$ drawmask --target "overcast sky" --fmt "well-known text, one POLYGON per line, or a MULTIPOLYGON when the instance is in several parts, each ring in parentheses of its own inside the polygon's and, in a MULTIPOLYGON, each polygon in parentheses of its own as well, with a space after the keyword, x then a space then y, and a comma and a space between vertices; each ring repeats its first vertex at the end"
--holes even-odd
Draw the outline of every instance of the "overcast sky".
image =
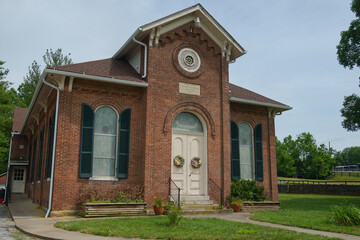
POLYGON ((6 80, 13 82, 16 89, 22 81, 34 59, 44 68, 42 56, 48 48, 62 48, 64 53, 71 53, 72 60, 76 63, 112 57, 138 27, 145 24, 200 2, 215 19, 249 52, 230 65, 230 82, 291 106, 294 109, 276 117, 276 134, 281 140, 288 135, 295 136, 303 132, 311 132, 319 144, 331 142, 331 146, 338 150, 351 146, 360 146, 360 132, 351 133, 342 128, 340 109, 345 95, 360 94, 358 85, 360 73, 359 69, 349 70, 338 64, 336 53, 336 47, 340 39, 340 32, 348 29, 349 23, 356 17, 350 10, 350 0, 242 0, 227 1, 211 0, 204 1, 184 0, 180 1, 140 0, 125 1, 105 0, 69 0, 55 1, 41 0, 37 1, 27 0, 12 1, 0 0, 0 60, 6 61, 5 67, 10 70, 6 80))

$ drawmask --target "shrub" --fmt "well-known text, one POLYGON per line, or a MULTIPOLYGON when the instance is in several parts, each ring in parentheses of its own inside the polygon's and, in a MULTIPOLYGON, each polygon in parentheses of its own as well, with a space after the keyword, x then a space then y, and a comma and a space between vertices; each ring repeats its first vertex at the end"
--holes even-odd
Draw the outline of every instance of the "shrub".
POLYGON ((263 201, 267 198, 266 197, 264 193, 264 187, 262 186, 257 186, 255 180, 246 180, 242 179, 240 180, 236 180, 231 183, 231 193, 230 198, 233 199, 240 199, 244 201, 263 201))
POLYGON ((352 204, 348 205, 343 204, 343 205, 331 207, 331 215, 329 219, 329 222, 339 225, 345 226, 349 226, 360 225, 360 208, 359 208, 352 204))
POLYGON ((182 214, 183 216, 181 205, 180 206, 176 205, 172 202, 169 202, 167 206, 166 207, 166 213, 169 220, 170 225, 176 226, 181 222, 179 221, 183 218, 182 214))

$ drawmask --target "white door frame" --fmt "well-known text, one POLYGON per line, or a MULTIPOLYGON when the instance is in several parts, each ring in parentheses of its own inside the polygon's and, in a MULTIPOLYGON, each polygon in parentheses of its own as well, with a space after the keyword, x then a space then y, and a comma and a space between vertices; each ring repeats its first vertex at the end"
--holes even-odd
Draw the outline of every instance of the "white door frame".
MULTIPOLYGON (((208 150, 208 146, 207 135, 208 137, 207 130, 207 125, 202 116, 196 112, 190 111, 184 111, 177 113, 179 114, 183 112, 187 112, 192 114, 196 116, 200 121, 202 125, 203 129, 203 134, 201 134, 203 137, 203 143, 202 152, 204 159, 202 159, 203 163, 207 163, 200 166, 205 168, 204 172, 203 173, 203 180, 204 180, 202 185, 203 189, 203 193, 204 197, 208 197, 208 156, 207 154, 208 150)), ((173 164, 173 159, 174 155, 173 150, 173 134, 178 134, 191 135, 195 136, 200 134, 180 131, 176 130, 172 130, 171 155, 172 156, 171 163, 171 168, 172 170, 175 166, 173 164)), ((189 176, 185 172, 187 179, 189 176)), ((183 194, 180 192, 181 195, 185 195, 183 194)), ((199 195, 195 195, 193 196, 197 196, 199 195)))
POLYGON ((14 193, 24 193, 25 191, 26 172, 26 167, 21 166, 15 166, 12 168, 11 185, 11 192, 14 193), (16 177, 18 178, 20 176, 15 176, 15 171, 17 170, 23 170, 22 181, 17 180, 13 179, 16 177))

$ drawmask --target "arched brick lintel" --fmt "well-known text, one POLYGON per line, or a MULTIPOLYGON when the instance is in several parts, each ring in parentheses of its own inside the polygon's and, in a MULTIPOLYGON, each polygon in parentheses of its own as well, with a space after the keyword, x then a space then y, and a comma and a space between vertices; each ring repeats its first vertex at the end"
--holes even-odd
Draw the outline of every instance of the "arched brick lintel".
POLYGON ((186 101, 175 104, 171 107, 167 113, 164 122, 163 128, 163 132, 166 136, 170 129, 171 132, 172 123, 176 115, 180 113, 180 112, 189 111, 193 111, 201 115, 206 123, 208 130, 213 138, 215 137, 215 126, 213 118, 212 118, 210 113, 201 104, 191 101, 186 101))

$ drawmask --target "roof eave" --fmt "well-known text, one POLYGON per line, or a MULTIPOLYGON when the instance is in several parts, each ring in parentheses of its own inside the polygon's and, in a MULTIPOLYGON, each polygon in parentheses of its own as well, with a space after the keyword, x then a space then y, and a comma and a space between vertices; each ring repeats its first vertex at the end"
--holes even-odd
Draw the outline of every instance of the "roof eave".
POLYGON ((75 73, 71 72, 57 70, 51 69, 45 69, 42 74, 35 90, 32 100, 30 104, 20 132, 18 133, 23 133, 25 127, 31 112, 35 104, 37 98, 39 94, 44 80, 47 75, 48 74, 52 74, 65 75, 71 77, 82 78, 90 80, 99 81, 110 83, 112 83, 129 86, 140 87, 147 87, 149 83, 142 82, 138 82, 127 80, 123 80, 121 79, 104 77, 91 75, 75 73))
POLYGON ((275 108, 282 112, 283 111, 291 110, 293 108, 287 105, 283 105, 267 103, 250 100, 239 98, 234 97, 230 97, 230 102, 234 102, 248 104, 262 106, 275 108))

